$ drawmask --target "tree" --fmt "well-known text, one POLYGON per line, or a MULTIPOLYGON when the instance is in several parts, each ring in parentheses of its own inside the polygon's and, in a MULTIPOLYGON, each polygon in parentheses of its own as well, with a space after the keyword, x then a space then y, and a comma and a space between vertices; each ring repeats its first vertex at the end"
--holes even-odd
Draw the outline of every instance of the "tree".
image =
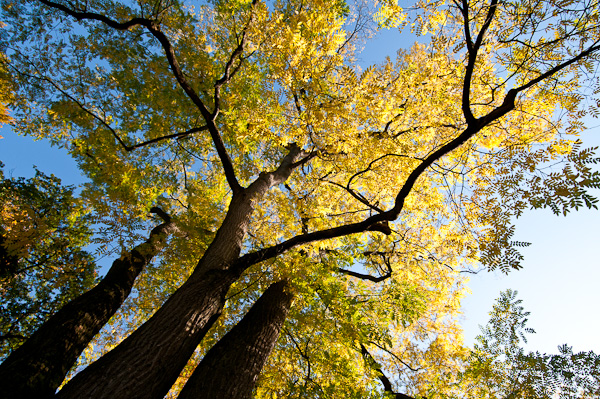
POLYGON ((527 342, 526 333, 536 333, 533 329, 526 327, 529 312, 525 312, 515 291, 508 290, 502 293, 490 314, 490 320, 477 338, 477 343, 467 359, 465 370, 461 373, 454 397, 493 398, 600 398, 600 356, 591 351, 574 354, 571 348, 566 345, 558 346, 559 354, 550 355, 533 352, 528 353, 520 346, 521 342, 527 342))
POLYGON ((586 190, 600 185, 592 151, 581 150, 574 140, 586 90, 595 91, 593 73, 600 48, 596 9, 583 1, 566 6, 559 2, 420 2, 414 15, 387 1, 374 14, 382 26, 413 23, 417 33, 432 33, 430 42, 399 53, 397 58, 359 72, 354 49, 370 17, 370 9, 329 2, 212 2, 194 7, 175 1, 126 3, 41 1, 3 3, 3 19, 8 24, 3 41, 18 87, 15 95, 16 129, 66 146, 93 183, 82 194, 100 215, 115 215, 114 230, 137 223, 150 206, 159 205, 180 222, 183 234, 139 283, 135 301, 147 305, 140 311, 126 304, 125 311, 135 312, 134 326, 141 325, 122 342, 71 379, 59 393, 58 397, 162 397, 170 390, 200 343, 208 346, 216 337, 206 335, 213 326, 217 337, 258 296, 256 289, 287 278, 297 291, 297 300, 275 356, 286 371, 304 370, 303 376, 276 387, 270 385, 288 377, 284 371, 273 381, 258 380, 257 396, 286 391, 305 395, 380 396, 380 368, 362 358, 361 349, 380 348, 372 356, 400 376, 391 383, 408 394, 422 393, 442 379, 435 376, 458 368, 455 315, 461 293, 460 269, 479 262, 504 271, 519 267, 518 243, 513 243, 510 219, 528 207, 552 206, 558 213, 582 206, 595 207, 596 200, 586 190))
MULTIPOLYGON (((76 296, 72 298, 57 311, 43 319, 43 307, 56 304, 43 297, 46 301, 38 305, 37 315, 43 322, 28 339, 4 360, 0 367, 0 379, 6 386, 3 392, 3 397, 52 397, 79 356, 92 339, 118 309, 130 293, 137 276, 163 246, 166 236, 176 228, 170 218, 157 208, 152 208, 153 212, 158 214, 164 219, 164 223, 154 228, 145 242, 124 253, 116 260, 103 278, 92 288, 84 293, 75 291, 76 296)), ((71 277, 75 284, 67 278, 67 282, 62 282, 56 289, 60 292, 77 284, 77 278, 71 277)), ((52 267, 52 260, 41 262, 40 269, 52 267)), ((67 274, 69 263, 58 276, 66 279, 62 274, 67 274)), ((85 271, 72 273, 77 277, 86 275, 85 271)), ((17 284, 13 281, 7 281, 8 289, 17 284)), ((15 306, 9 303, 7 308, 14 311, 15 306)), ((31 288, 24 293, 30 295, 31 288)), ((51 253, 52 247, 45 250, 51 253)), ((38 247, 35 252, 41 252, 38 247)), ((38 254, 44 256, 46 252, 38 254)), ((44 282, 43 278, 37 280, 44 282)))

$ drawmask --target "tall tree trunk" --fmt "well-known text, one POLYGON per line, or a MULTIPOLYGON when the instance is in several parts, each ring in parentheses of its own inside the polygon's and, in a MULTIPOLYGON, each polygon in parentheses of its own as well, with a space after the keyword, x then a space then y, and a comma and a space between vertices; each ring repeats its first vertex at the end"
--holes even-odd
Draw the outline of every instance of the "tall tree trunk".
POLYGON ((201 340, 220 315, 224 304, 227 291, 236 276, 229 272, 213 270, 205 273, 199 278, 189 280, 145 323, 115 348, 78 374, 58 392, 57 398, 82 398, 141 399, 162 398, 169 390, 201 340))
POLYGON ((211 348, 197 367, 179 395, 177 399, 212 399, 216 398, 245 399, 250 397, 259 374, 263 366, 274 347, 291 305, 293 297, 287 281, 283 280, 271 285, 252 307, 239 323, 211 348))
POLYGON ((245 268, 233 267, 239 257, 250 219, 256 203, 261 200, 268 189, 288 178, 299 156, 303 154, 297 146, 293 146, 276 171, 263 173, 248 187, 235 193, 231 201, 227 214, 214 239, 204 254, 190 277, 165 303, 153 316, 120 344, 74 377, 58 394, 58 398, 79 398, 109 399, 120 398, 161 399, 166 395, 205 334, 220 315, 225 302, 225 296, 231 284, 239 278, 245 268))
POLYGON ((116 347, 78 374, 58 392, 58 398, 105 398, 109 399, 122 398, 158 399, 164 397, 176 380, 181 371, 208 330, 220 315, 225 302, 225 297, 230 285, 240 276, 239 272, 229 271, 229 267, 239 255, 243 234, 247 224, 249 200, 243 196, 233 198, 227 215, 217 234, 190 277, 163 305, 151 318, 116 347))
POLYGON ((164 245, 166 236, 176 228, 167 215, 156 207, 151 210, 159 215, 166 221, 152 230, 147 240, 115 260, 105 277, 95 287, 68 303, 47 321, 21 346, 8 357, 0 366, 0 398, 47 398, 52 397, 81 353, 93 338, 119 308, 130 293, 136 278, 143 269, 164 245))

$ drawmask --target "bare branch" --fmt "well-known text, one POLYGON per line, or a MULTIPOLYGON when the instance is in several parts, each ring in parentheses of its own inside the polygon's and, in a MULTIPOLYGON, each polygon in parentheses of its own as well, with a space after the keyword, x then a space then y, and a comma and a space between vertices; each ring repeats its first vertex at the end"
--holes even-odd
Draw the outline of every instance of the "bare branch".
POLYGON ((156 138, 142 142, 126 148, 127 151, 131 151, 141 147, 165 140, 175 138, 179 139, 184 138, 191 135, 191 134, 203 131, 208 130, 208 128, 205 124, 205 126, 198 127, 187 130, 183 132, 176 133, 156 138))
POLYGON ((338 272, 354 277, 365 280, 368 280, 377 283, 381 282, 391 277, 392 275, 391 269, 385 274, 381 276, 377 277, 367 274, 360 273, 349 270, 338 268, 338 272))

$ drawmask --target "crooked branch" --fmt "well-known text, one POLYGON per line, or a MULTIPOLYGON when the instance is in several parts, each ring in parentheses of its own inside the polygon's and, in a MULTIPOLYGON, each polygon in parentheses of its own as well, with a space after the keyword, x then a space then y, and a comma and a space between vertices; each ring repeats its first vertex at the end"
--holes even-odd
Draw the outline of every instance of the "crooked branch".
POLYGON ((207 130, 209 128, 206 126, 202 126, 200 127, 194 128, 181 132, 163 136, 142 142, 143 143, 138 143, 132 146, 125 147, 126 151, 131 151, 141 147, 165 140, 176 138, 179 139, 187 137, 195 133, 207 130))
POLYGON ((49 7, 57 9, 73 17, 77 20, 93 20, 101 22, 117 30, 125 31, 137 26, 141 26, 147 29, 160 43, 166 56, 174 76, 180 86, 191 100, 196 106, 207 123, 207 129, 210 134, 223 167, 226 179, 229 185, 234 193, 240 191, 241 187, 236 177, 231 159, 228 154, 221 136, 215 124, 213 115, 205 105, 199 96, 187 80, 180 66, 176 56, 175 51, 170 41, 167 37, 161 30, 158 22, 145 18, 137 17, 125 22, 118 22, 98 13, 83 11, 75 11, 61 4, 46 0, 38 0, 43 4, 49 7))
POLYGON ((398 393, 393 390, 393 386, 389 378, 385 374, 382 369, 377 363, 373 357, 362 343, 360 345, 362 354, 367 364, 371 367, 376 370, 379 379, 384 387, 384 391, 389 393, 393 395, 395 399, 415 399, 412 397, 402 393, 398 393))
POLYGON ((381 282, 385 280, 386 280, 392 276, 392 271, 390 270, 385 274, 381 276, 377 277, 367 274, 360 273, 345 269, 341 268, 338 268, 338 272, 357 278, 365 280, 368 280, 377 283, 381 282))

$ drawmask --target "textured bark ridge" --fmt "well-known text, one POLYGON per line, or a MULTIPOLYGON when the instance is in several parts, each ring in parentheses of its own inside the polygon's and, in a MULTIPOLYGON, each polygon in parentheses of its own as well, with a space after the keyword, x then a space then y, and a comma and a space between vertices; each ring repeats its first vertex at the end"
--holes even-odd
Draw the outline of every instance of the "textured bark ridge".
POLYGON ((114 261, 106 276, 92 289, 67 304, 38 329, 26 342, 9 356, 0 366, 0 398, 12 399, 21 398, 47 398, 52 397, 79 356, 93 338, 119 308, 130 293, 136 278, 144 268, 163 246, 166 236, 177 228, 162 211, 153 207, 153 212, 158 213, 166 221, 152 230, 148 239, 114 261))
POLYGON ((256 381, 263 366, 274 347, 291 305, 293 297, 286 279, 271 285, 252 307, 239 323, 234 326, 216 345, 211 348, 197 367, 179 395, 178 399, 226 398, 231 399, 241 399, 250 398, 256 381))
POLYGON ((167 394, 203 337, 221 313, 225 302, 225 296, 230 286, 251 263, 240 265, 238 261, 250 218, 256 205, 270 188, 285 181, 289 176, 303 152, 293 144, 276 171, 261 173, 257 179, 246 188, 238 190, 233 196, 227 214, 215 236, 190 277, 165 303, 151 318, 115 348, 73 378, 58 394, 58 398, 79 398, 109 399, 120 398, 161 399, 167 394))
POLYGON ((92 398, 96 399, 105 398, 142 399, 163 398, 172 386, 193 352, 206 333, 221 314, 228 288, 237 276, 229 272, 212 270, 205 273, 197 279, 190 279, 156 312, 154 316, 115 348, 78 374, 58 392, 57 398, 92 398))

